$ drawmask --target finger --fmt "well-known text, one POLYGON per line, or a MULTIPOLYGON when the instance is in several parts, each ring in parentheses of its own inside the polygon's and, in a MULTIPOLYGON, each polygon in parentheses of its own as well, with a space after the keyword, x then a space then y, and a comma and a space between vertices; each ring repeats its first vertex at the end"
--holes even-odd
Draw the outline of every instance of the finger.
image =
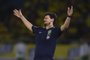
POLYGON ((22 15, 22 12, 20 8, 19 11, 20 15, 22 15))
POLYGON ((15 8, 14 12, 18 13, 18 10, 16 9, 15 8))
POLYGON ((22 14, 21 9, 19 9, 20 14, 22 14))
POLYGON ((15 12, 17 10, 15 9, 12 11, 15 12))
POLYGON ((73 6, 71 6, 71 12, 73 12, 73 6))
POLYGON ((18 11, 16 9, 12 12, 17 13, 18 11))
POLYGON ((70 11, 70 7, 68 7, 68 14, 70 11))
POLYGON ((16 13, 13 14, 18 17, 20 16, 16 13))
POLYGON ((14 15, 17 15, 16 11, 15 13, 14 11, 14 15))
POLYGON ((16 16, 18 14, 15 10, 14 13, 16 16))
POLYGON ((21 9, 18 10, 21 12, 21 9))
POLYGON ((18 13, 19 11, 16 9, 15 11, 18 13))
POLYGON ((68 7, 68 10, 70 10, 70 7, 68 7))
POLYGON ((16 16, 18 15, 14 13, 15 17, 16 16))
POLYGON ((71 6, 71 9, 73 9, 73 6, 71 6))
POLYGON ((14 12, 16 15, 19 15, 19 12, 16 8, 14 12))
POLYGON ((18 14, 17 13, 14 9, 13 12, 14 14, 18 14))

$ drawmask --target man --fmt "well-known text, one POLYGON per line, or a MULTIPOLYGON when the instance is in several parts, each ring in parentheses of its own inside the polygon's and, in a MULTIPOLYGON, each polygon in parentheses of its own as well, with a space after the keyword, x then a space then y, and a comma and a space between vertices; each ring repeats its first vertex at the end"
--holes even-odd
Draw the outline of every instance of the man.
POLYGON ((81 60, 89 60, 89 52, 90 52, 88 43, 84 41, 80 46, 80 56, 81 60))
POLYGON ((68 60, 78 60, 79 52, 79 44, 76 42, 71 42, 71 46, 69 50, 68 51, 68 60))
POLYGON ((26 45, 22 42, 18 42, 16 45, 16 59, 19 60, 26 60, 26 55, 25 57, 26 53, 26 45))
POLYGON ((68 16, 65 21, 63 25, 60 27, 55 27, 54 24, 53 24, 56 19, 56 14, 50 13, 46 13, 44 17, 44 20, 45 28, 35 26, 28 21, 23 15, 21 11, 22 10, 19 10, 15 9, 14 11, 14 15, 21 19, 22 21, 29 30, 35 34, 35 40, 36 44, 35 55, 34 60, 53 60, 53 58, 55 50, 56 45, 56 41, 61 34, 63 30, 64 31, 67 27, 68 28, 70 23, 71 17, 73 13, 73 6, 70 7, 69 6, 67 12, 68 16))

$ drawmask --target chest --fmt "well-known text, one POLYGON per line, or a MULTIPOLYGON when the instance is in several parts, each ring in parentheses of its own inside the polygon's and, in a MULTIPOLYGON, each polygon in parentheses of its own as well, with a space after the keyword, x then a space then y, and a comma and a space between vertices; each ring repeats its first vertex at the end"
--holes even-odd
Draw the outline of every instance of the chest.
POLYGON ((48 40, 53 39, 57 37, 58 33, 55 29, 51 29, 47 30, 46 29, 42 29, 38 31, 36 35, 37 39, 39 39, 40 41, 40 39, 44 40, 48 40))

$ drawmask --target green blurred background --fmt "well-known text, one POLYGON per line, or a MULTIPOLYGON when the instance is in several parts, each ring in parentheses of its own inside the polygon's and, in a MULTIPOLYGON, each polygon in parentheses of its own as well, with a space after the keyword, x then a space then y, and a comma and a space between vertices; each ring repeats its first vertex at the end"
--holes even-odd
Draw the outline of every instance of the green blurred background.
POLYGON ((29 41, 29 43, 35 42, 33 40, 33 35, 24 25, 21 20, 14 16, 13 14, 13 10, 16 9, 22 9, 22 11, 25 17, 33 24, 39 26, 43 26, 43 17, 46 11, 47 12, 55 12, 58 16, 56 23, 57 26, 59 26, 63 24, 65 20, 65 19, 67 16, 67 7, 71 5, 75 6, 74 7, 74 12, 73 17, 70 24, 70 28, 65 31, 62 35, 61 37, 62 39, 58 41, 61 42, 68 43, 73 40, 77 40, 78 42, 78 39, 85 39, 89 40, 90 39, 89 34, 90 36, 90 10, 89 12, 90 8, 90 1, 88 0, 0 0, 0 43, 10 42, 13 43, 20 39, 22 39, 26 41, 26 42, 29 41))

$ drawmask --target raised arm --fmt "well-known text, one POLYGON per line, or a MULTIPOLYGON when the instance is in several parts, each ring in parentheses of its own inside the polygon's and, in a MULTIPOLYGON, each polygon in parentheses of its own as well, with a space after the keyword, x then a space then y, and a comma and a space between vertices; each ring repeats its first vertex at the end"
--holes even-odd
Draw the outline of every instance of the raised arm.
POLYGON ((16 16, 22 20, 22 21, 29 30, 32 31, 32 26, 33 26, 23 15, 20 9, 19 10, 15 9, 16 10, 13 10, 15 16, 16 16))
POLYGON ((73 6, 69 7, 68 6, 67 14, 68 16, 65 21, 63 25, 62 24, 60 28, 61 30, 62 31, 69 27, 70 22, 72 14, 73 14, 73 6))

